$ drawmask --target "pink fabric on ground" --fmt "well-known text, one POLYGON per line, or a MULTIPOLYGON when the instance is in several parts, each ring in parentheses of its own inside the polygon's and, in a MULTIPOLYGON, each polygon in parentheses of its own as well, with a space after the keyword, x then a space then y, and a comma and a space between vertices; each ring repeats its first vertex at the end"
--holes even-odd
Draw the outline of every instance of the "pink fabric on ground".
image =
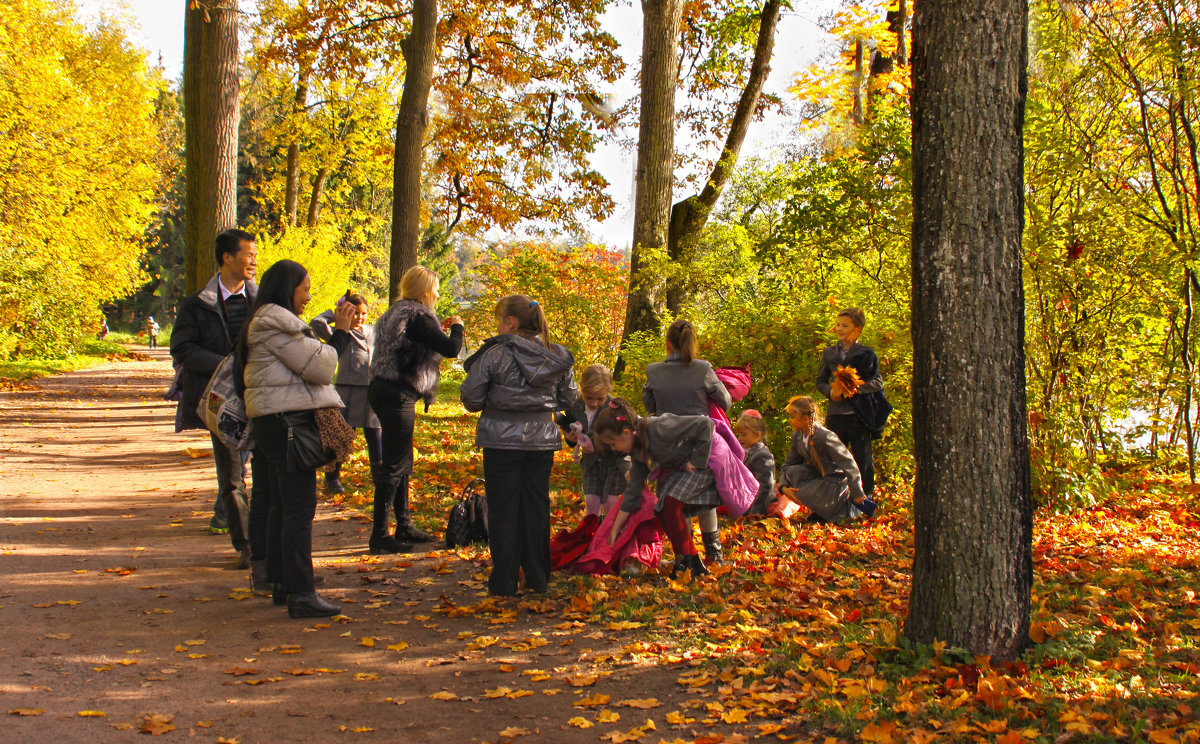
POLYGON ((713 445, 709 460, 709 466, 713 473, 716 483, 716 487, 728 516, 737 517, 745 513, 753 502, 759 487, 758 481, 743 462, 744 451, 726 420, 714 417, 714 430, 713 445))
POLYGON ((576 561, 573 568, 576 572, 593 575, 618 574, 622 563, 628 558, 634 558, 647 567, 657 567, 661 560, 663 534, 655 514, 657 498, 648 486, 643 489, 643 501, 639 510, 630 514, 614 545, 610 546, 607 541, 619 509, 611 509, 597 530, 586 553, 576 561))

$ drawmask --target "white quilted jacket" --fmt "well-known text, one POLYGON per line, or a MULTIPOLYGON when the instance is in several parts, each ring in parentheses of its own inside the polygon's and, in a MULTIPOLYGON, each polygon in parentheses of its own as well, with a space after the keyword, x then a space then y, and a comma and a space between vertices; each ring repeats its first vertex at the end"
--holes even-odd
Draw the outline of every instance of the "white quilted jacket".
POLYGON ((336 349, 321 342, 301 319, 281 306, 267 303, 258 311, 250 322, 248 330, 248 351, 244 374, 246 389, 244 398, 248 416, 255 417, 282 412, 332 407, 342 408, 343 403, 331 383, 338 360, 336 349))

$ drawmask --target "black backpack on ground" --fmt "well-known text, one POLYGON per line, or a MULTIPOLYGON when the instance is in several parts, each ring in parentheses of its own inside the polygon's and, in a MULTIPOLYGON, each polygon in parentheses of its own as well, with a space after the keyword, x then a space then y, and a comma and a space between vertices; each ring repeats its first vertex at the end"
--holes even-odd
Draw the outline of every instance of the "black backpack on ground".
POLYGON ((473 543, 486 543, 488 539, 488 511, 484 487, 485 483, 483 478, 475 478, 464 488, 462 498, 449 510, 445 534, 446 547, 466 546, 473 543))

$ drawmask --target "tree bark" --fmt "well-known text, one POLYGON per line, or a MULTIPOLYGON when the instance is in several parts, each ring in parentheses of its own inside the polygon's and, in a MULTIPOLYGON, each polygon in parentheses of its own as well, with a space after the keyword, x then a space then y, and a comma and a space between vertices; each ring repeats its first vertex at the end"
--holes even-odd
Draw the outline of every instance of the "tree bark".
POLYGON ((721 153, 700 194, 678 202, 672 207, 668 231, 668 254, 677 270, 668 281, 665 305, 670 313, 678 315, 690 298, 691 288, 682 272, 694 257, 696 242, 738 161, 740 153, 770 71, 770 63, 782 0, 766 0, 760 15, 760 26, 749 75, 730 125, 730 130, 721 153))
POLYGON ((886 10, 885 19, 891 32, 897 36, 897 47, 893 55, 887 55, 877 50, 873 57, 869 73, 872 77, 893 72, 896 64, 904 65, 908 64, 906 31, 908 15, 907 0, 900 0, 897 10, 886 10))
MULTIPOLYGON (((643 0, 643 35, 640 112, 633 240, 630 264, 630 284, 621 349, 625 348, 633 334, 643 331, 658 332, 660 324, 655 301, 658 278, 650 275, 644 268, 646 255, 666 253, 673 185, 675 106, 675 95, 678 78, 679 41, 682 0, 643 0)), ((613 372, 619 376, 624 368, 624 359, 620 356, 613 372)))
POLYGON ((323 193, 330 171, 329 167, 322 167, 319 170, 314 181, 309 204, 306 224, 308 228, 315 228, 318 222, 320 210, 320 204, 323 193))
POLYGON ((854 84, 852 110, 852 119, 855 124, 861 125, 864 121, 864 96, 863 89, 865 80, 864 59, 865 53, 864 44, 861 38, 855 41, 855 65, 853 75, 854 84))
POLYGON ((185 0, 184 118, 185 122, 185 280, 186 292, 191 293, 203 287, 217 269, 213 254, 215 237, 218 232, 236 225, 237 154, 239 120, 239 84, 238 13, 237 0, 207 0, 194 9, 190 0, 185 0))
POLYGON ((913 425, 917 474, 914 494, 915 550, 912 591, 905 632, 913 640, 927 643, 937 640, 1000 660, 1015 658, 1028 643, 1032 575, 1032 520, 1025 392, 1024 317, 1021 253, 1023 221, 1023 131, 1026 84, 1028 10, 1025 0, 983 0, 973 5, 951 0, 925 0, 917 5, 913 26, 913 246, 912 251, 914 372, 912 382, 913 425))
MULTIPOLYGON (((293 227, 297 225, 298 202, 299 196, 299 149, 298 134, 293 131, 292 140, 288 147, 286 166, 285 205, 285 227, 293 227)), ((307 102, 308 86, 308 73, 302 73, 299 79, 292 106, 292 115, 294 119, 302 113, 307 102)))
POLYGON ((404 84, 396 125, 393 191, 393 206, 389 274, 389 300, 394 303, 400 298, 400 282, 405 272, 417 264, 417 248, 420 238, 422 153, 428 117, 427 109, 432 80, 436 48, 437 0, 413 0, 412 27, 409 35, 401 45, 406 67, 404 84))

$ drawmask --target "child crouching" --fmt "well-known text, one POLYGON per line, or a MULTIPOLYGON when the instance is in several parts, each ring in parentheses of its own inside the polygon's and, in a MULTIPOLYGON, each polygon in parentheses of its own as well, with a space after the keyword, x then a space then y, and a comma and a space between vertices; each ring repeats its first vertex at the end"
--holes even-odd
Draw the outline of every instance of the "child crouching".
POLYGON ((746 514, 751 515, 765 515, 769 506, 776 498, 775 460, 765 441, 766 427, 760 411, 751 409, 743 412, 734 426, 735 435, 745 451, 743 462, 758 481, 759 487, 754 500, 746 514))
POLYGON ((819 413, 813 399, 807 396, 795 396, 788 402, 787 411, 794 433, 790 450, 780 473, 780 492, 788 498, 809 508, 815 521, 842 522, 873 515, 876 505, 864 494, 860 474, 854 459, 847 448, 833 432, 817 423, 819 413))
POLYGON ((658 481, 656 510, 659 521, 670 540, 676 556, 672 577, 683 571, 690 571, 693 577, 709 573, 695 547, 686 513, 716 507, 720 502, 709 460, 713 445, 714 427, 709 416, 679 416, 671 414, 639 417, 626 400, 615 398, 596 418, 594 427, 598 440, 605 446, 617 452, 629 453, 632 460, 630 479, 608 538, 610 545, 615 542, 630 514, 639 510, 642 504, 643 490, 653 465, 669 472, 658 481))

